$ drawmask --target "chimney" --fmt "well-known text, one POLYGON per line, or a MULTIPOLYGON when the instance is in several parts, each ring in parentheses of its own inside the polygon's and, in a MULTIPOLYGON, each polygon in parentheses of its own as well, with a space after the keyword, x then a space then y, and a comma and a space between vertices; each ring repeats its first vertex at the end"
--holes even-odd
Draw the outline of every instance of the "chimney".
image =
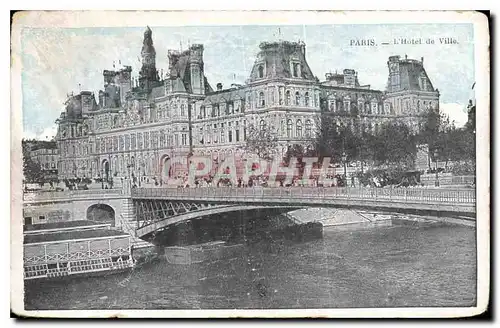
POLYGON ((216 87, 217 89, 217 91, 221 91, 223 87, 222 83, 217 83, 216 87))
POLYGON ((424 59, 424 57, 421 57, 421 62, 423 65, 424 59))

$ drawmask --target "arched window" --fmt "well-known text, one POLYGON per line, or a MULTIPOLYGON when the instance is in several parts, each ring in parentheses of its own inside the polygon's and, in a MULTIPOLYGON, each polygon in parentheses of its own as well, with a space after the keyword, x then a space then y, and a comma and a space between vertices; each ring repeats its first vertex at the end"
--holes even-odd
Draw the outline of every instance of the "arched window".
POLYGON ((299 118, 296 122, 296 137, 300 138, 301 136, 302 138, 302 122, 299 118))
POLYGON ((308 107, 309 107, 309 100, 310 102, 309 94, 307 91, 305 94, 305 106, 308 107))
POLYGON ((180 109, 180 115, 181 117, 185 117, 185 105, 183 104, 181 104, 180 109))
POLYGON ((264 67, 263 65, 259 65, 258 70, 259 78, 263 78, 264 76, 264 67))
POLYGON ((295 94, 295 105, 299 106, 300 104, 300 93, 297 91, 295 94))
POLYGON ((292 135, 293 124, 291 119, 288 119, 287 122, 287 137, 289 137, 289 139, 292 135))
POLYGON ((265 103, 264 92, 260 92, 259 95, 259 105, 260 107, 264 107, 265 105, 265 103))
POLYGON ((261 120, 259 126, 259 128, 261 131, 265 129, 266 125, 265 121, 263 120, 261 120))
POLYGON ((289 90, 286 91, 285 105, 288 105, 286 106, 290 105, 291 101, 291 95, 289 90))
POLYGON ((311 137, 312 135, 312 124, 311 120, 307 119, 305 123, 305 131, 306 137, 311 137))

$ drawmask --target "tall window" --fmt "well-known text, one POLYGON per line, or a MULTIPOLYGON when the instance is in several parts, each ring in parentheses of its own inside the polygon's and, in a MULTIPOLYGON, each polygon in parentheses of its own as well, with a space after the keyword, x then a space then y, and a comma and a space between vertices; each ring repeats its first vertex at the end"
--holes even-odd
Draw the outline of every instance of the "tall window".
POLYGON ((166 146, 166 139, 165 130, 161 130, 160 133, 159 140, 160 138, 159 144, 160 142, 160 148, 162 148, 166 146))
POLYGON ((143 135, 142 133, 138 133, 137 136, 137 141, 138 149, 142 149, 143 147, 143 135))
POLYGON ((265 103, 264 92, 260 92, 259 95, 259 105, 260 107, 264 107, 265 105, 265 103))
POLYGON ((289 139, 292 135, 293 123, 291 119, 288 119, 287 122, 287 137, 289 137, 289 139))
POLYGON ((149 149, 150 133, 148 132, 144 132, 144 147, 145 149, 149 149))
POLYGON ((129 150, 130 148, 130 135, 126 134, 128 135, 125 135, 125 150, 129 150))
POLYGON ((307 91, 305 94, 305 106, 308 107, 309 107, 310 97, 309 98, 309 94, 307 91))
POLYGON ((119 137, 115 136, 113 138, 113 151, 116 151, 114 152, 118 151, 118 146, 119 148, 118 142, 118 138, 119 137))
POLYGON ((183 104, 181 104, 180 109, 180 113, 181 117, 185 117, 186 116, 185 113, 185 105, 183 104))
POLYGON ((302 122, 300 119, 296 121, 296 137, 302 137, 302 122))
POLYGON ((131 149, 134 150, 137 148, 136 141, 136 134, 134 133, 132 134, 131 135, 131 149))
POLYGON ((299 106, 300 104, 300 93, 297 91, 295 94, 295 105, 299 106))
POLYGON ((259 65, 258 70, 259 78, 263 78, 264 76, 264 67, 263 65, 259 65))
POLYGON ((288 105, 286 106, 290 105, 291 101, 291 95, 289 90, 286 91, 285 105, 288 105))
POLYGON ((182 136, 182 144, 183 146, 187 145, 187 134, 183 133, 182 136))
POLYGON ((305 131, 306 137, 311 137, 312 135, 312 123, 310 119, 307 119, 305 123, 305 131))
POLYGON ((294 63, 293 66, 293 77, 299 77, 299 65, 298 63, 294 63))

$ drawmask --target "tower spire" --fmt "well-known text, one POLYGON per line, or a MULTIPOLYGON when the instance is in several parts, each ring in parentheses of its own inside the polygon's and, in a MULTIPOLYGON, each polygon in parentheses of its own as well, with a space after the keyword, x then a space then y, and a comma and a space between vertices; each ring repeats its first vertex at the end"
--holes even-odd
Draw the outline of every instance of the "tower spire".
POLYGON ((141 52, 142 62, 142 67, 139 73, 139 77, 140 87, 147 89, 151 89, 152 83, 158 80, 158 74, 156 68, 156 53, 155 49, 153 45, 152 32, 149 26, 147 26, 144 35, 143 44, 141 52))

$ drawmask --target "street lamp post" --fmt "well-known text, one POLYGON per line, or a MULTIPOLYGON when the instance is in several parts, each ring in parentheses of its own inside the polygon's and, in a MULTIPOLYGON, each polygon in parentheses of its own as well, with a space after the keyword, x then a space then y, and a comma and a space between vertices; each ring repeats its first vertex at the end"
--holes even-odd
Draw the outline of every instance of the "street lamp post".
POLYGON ((346 187, 347 185, 347 156, 345 152, 346 151, 343 151, 342 156, 342 160, 344 167, 344 181, 346 187))

